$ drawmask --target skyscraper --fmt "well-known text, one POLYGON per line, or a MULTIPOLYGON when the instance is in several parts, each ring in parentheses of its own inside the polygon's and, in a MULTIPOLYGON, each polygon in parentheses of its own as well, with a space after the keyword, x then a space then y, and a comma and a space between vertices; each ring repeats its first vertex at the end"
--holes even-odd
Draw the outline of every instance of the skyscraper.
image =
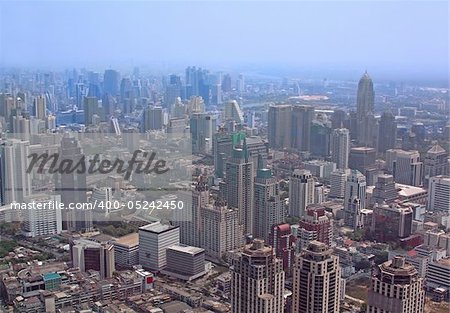
POLYGON ((373 84, 372 80, 366 71, 360 80, 358 85, 357 98, 357 122, 358 140, 359 144, 367 146, 373 146, 374 142, 373 141, 374 121, 373 117, 374 109, 374 93, 373 84))
POLYGON ((428 210, 450 212, 450 176, 438 175, 430 179, 428 193, 428 210))
POLYGON ((293 174, 290 176, 289 183, 289 215, 296 217, 301 217, 303 216, 308 205, 314 203, 314 187, 315 183, 314 179, 309 171, 305 170, 294 170, 293 174))
POLYGON ((228 101, 225 105, 224 114, 224 120, 228 121, 232 120, 236 122, 238 124, 243 124, 244 122, 244 115, 237 101, 235 100, 230 100, 232 101, 228 101))
POLYGON ((253 174, 255 166, 249 157, 249 155, 245 140, 244 141, 243 148, 234 148, 231 158, 226 163, 225 191, 226 201, 230 207, 239 209, 240 222, 244 225, 244 231, 245 235, 253 233, 254 214, 254 176, 253 174))
MULTIPOLYGON (((75 172, 60 174, 59 177, 59 181, 58 188, 61 195, 61 202, 67 207, 73 203, 87 203, 87 195, 86 172, 78 173, 78 171, 73 171, 75 172)), ((90 230, 92 227, 92 212, 89 210, 64 210, 63 215, 63 229, 71 231, 81 231, 90 230)), ((70 160, 76 165, 83 156, 83 152, 77 139, 73 137, 65 136, 62 139, 59 155, 62 160, 70 160)))
POLYGON ((336 163, 336 169, 344 169, 348 168, 348 163, 350 144, 350 134, 348 129, 342 128, 337 128, 339 129, 334 129, 331 135, 331 161, 336 163))
POLYGON ((332 254, 332 250, 324 243, 316 241, 311 241, 307 249, 303 250, 297 258, 293 273, 293 308, 292 312, 299 313, 319 312, 322 313, 339 313, 340 301, 339 296, 341 280, 340 279, 340 273, 339 258, 332 254))
MULTIPOLYGON (((311 132, 311 128, 312 122, 314 115, 314 108, 311 106, 295 106, 292 108, 291 137, 291 147, 300 151, 310 151, 311 146, 310 144, 311 132)), ((287 127, 286 125, 283 127, 287 127)))
POLYGON ((347 178, 347 177, 350 173, 350 169, 339 169, 335 171, 333 171, 330 175, 330 191, 328 197, 333 198, 344 198, 345 192, 345 186, 347 178))
POLYGON ((395 116, 389 111, 385 111, 382 115, 379 123, 378 146, 378 152, 382 153, 386 153, 386 150, 395 148, 397 129, 397 124, 395 120, 395 116))
POLYGON ((286 274, 290 275, 293 266, 295 261, 295 245, 296 239, 294 235, 291 230, 291 225, 287 224, 272 225, 269 239, 269 243, 273 248, 278 258, 282 259, 283 263, 283 268, 286 274))
POLYGON ((428 188, 429 178, 440 175, 450 175, 450 165, 447 152, 440 146, 437 143, 428 150, 425 156, 424 163, 424 186, 428 188))
POLYGON ((35 96, 33 105, 34 109, 34 116, 38 119, 45 120, 46 118, 46 100, 44 96, 41 95, 36 97, 35 96))
POLYGON ((331 220, 326 214, 325 208, 320 205, 311 205, 306 208, 306 212, 304 216, 300 218, 297 238, 299 239, 298 244, 299 250, 307 248, 310 242, 314 240, 330 245, 331 244, 332 232, 331 220))
POLYGON ((42 209, 25 210, 23 214, 23 219, 22 228, 26 236, 31 237, 60 234, 62 230, 62 223, 61 210, 57 208, 49 206, 49 203, 57 203, 59 196, 52 196, 41 194, 36 194, 25 199, 26 203, 40 203, 43 205, 42 209))
POLYGON ((105 70, 104 75, 104 79, 103 86, 104 92, 110 95, 115 96, 119 95, 119 86, 120 76, 119 72, 115 71, 116 70, 108 69, 110 70, 105 70))
POLYGON ((190 129, 192 141, 192 152, 195 153, 207 154, 211 153, 212 149, 212 144, 213 136, 216 130, 216 120, 214 116, 210 114, 206 113, 195 113, 191 115, 190 122, 190 129))
POLYGON ((371 282, 368 297, 367 313, 385 312, 400 313, 414 312, 415 313, 423 313, 425 297, 424 290, 424 282, 413 265, 406 263, 404 257, 397 256, 392 260, 388 261, 376 267, 371 282))
POLYGON ((162 107, 158 106, 148 106, 148 107, 144 109, 143 116, 143 121, 142 125, 143 125, 142 129, 144 132, 152 130, 162 130, 163 128, 163 111, 162 107))
POLYGON ((372 196, 370 205, 372 206, 377 203, 380 204, 384 203, 389 204, 393 203, 398 197, 398 193, 396 189, 394 179, 392 175, 386 174, 381 174, 383 175, 378 175, 377 180, 372 196))
POLYGON ((269 107, 268 118, 268 139, 270 147, 276 149, 291 148, 291 136, 292 110, 292 106, 288 105, 276 105, 269 107))
POLYGON ((274 178, 270 169, 264 168, 262 158, 262 156, 260 156, 258 164, 257 174, 255 178, 254 187, 254 229, 253 234, 255 238, 261 238, 267 241, 272 226, 284 222, 284 207, 279 195, 279 186, 276 178, 274 178))
POLYGON ((249 313, 280 313, 284 312, 284 287, 285 275, 283 268, 282 260, 276 257, 272 247, 265 245, 263 240, 255 239, 252 244, 246 246, 241 253, 240 251, 232 262, 231 271, 232 278, 231 283, 231 304, 233 313, 240 313, 244 312, 249 313))
POLYGON ((365 204, 366 202, 366 179, 364 175, 360 172, 356 170, 352 170, 350 175, 348 177, 345 185, 344 208, 345 220, 345 224, 355 230, 364 227, 362 217, 361 210, 366 208, 365 204))
POLYGON ((219 198, 214 205, 209 205, 200 208, 201 212, 201 221, 200 246, 205 249, 206 254, 211 257, 220 260, 226 252, 240 248, 243 242, 243 226, 239 220, 239 213, 237 209, 228 207, 227 202, 219 198))
POLYGON ((398 183, 415 186, 422 186, 423 170, 423 162, 420 161, 420 155, 418 151, 412 150, 414 151, 395 150, 396 152, 393 160, 391 160, 392 163, 393 175, 396 183, 398 183))

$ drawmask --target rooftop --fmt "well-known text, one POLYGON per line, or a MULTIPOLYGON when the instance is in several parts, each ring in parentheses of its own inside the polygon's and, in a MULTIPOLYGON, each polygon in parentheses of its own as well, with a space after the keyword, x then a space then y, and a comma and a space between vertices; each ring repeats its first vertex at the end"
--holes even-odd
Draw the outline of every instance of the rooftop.
POLYGON ((114 242, 117 243, 117 244, 130 247, 131 246, 135 246, 139 245, 139 234, 137 233, 132 233, 127 235, 126 235, 119 238, 114 242))
POLYGON ((168 248, 168 249, 177 251, 190 254, 193 255, 204 252, 204 249, 192 246, 182 245, 173 245, 169 247, 168 248))
POLYGON ((140 227, 139 230, 147 231, 148 232, 157 233, 159 234, 167 231, 173 229, 177 228, 177 226, 175 226, 168 224, 163 224, 159 221, 140 227))

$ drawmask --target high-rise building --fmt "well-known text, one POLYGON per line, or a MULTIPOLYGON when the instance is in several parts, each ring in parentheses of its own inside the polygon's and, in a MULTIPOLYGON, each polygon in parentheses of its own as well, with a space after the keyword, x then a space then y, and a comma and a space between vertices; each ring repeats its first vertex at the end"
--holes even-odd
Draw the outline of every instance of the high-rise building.
POLYGON ((378 146, 378 152, 382 153, 386 153, 386 150, 395 148, 397 128, 397 124, 395 120, 395 116, 389 111, 385 111, 382 115, 379 123, 378 146))
POLYGON ((107 243, 100 243, 85 239, 75 239, 70 244, 72 264, 74 268, 79 268, 83 272, 90 270, 94 270, 99 272, 102 279, 111 278, 115 270, 114 251, 114 245, 107 243))
POLYGON ((295 261, 295 246, 296 238, 294 234, 292 234, 291 228, 289 224, 280 224, 276 225, 273 225, 269 236, 269 243, 273 248, 277 257, 283 260, 283 269, 288 276, 291 271, 295 261))
POLYGON ((115 71, 116 70, 108 69, 110 70, 105 70, 104 75, 104 79, 103 86, 104 92, 110 95, 115 96, 119 95, 119 88, 120 76, 119 72, 115 71))
POLYGON ((340 273, 339 258, 332 254, 332 250, 324 243, 316 241, 311 241, 309 245, 297 258, 293 273, 293 308, 292 312, 299 313, 315 312, 326 313, 338 313, 340 308, 340 288, 341 284, 340 273))
MULTIPOLYGON (((291 147, 300 151, 310 151, 311 149, 310 141, 311 135, 311 128, 312 122, 314 115, 314 107, 310 106, 295 106, 292 108, 291 119, 292 117, 291 126, 291 147)), ((283 126, 287 128, 287 125, 283 126)))
POLYGON ((23 202, 24 198, 31 195, 31 174, 27 173, 28 155, 29 157, 30 146, 29 141, 24 141, 17 139, 7 139, 0 142, 0 199, 2 204, 8 204, 14 202, 23 202))
POLYGON ((163 120, 164 120, 162 107, 158 106, 150 106, 146 108, 145 108, 143 113, 143 117, 142 130, 145 132, 151 130, 162 130, 163 128, 163 120))
POLYGON ((442 175, 450 175, 450 165, 448 157, 448 153, 440 146, 437 143, 428 150, 425 156, 424 163, 424 186, 428 188, 429 180, 430 178, 435 176, 442 175))
POLYGON ((299 227, 297 236, 298 240, 298 250, 304 249, 308 247, 310 242, 314 240, 330 245, 332 237, 332 227, 330 218, 326 214, 325 207, 318 205, 309 205, 306 209, 306 214, 302 217, 299 222, 299 227))
POLYGON ((252 244, 246 246, 233 260, 231 268, 231 304, 233 313, 261 313, 265 312, 278 313, 284 312, 284 287, 285 275, 283 268, 282 260, 276 257, 272 247, 265 245, 263 240, 255 239, 252 244))
POLYGON ((376 151, 374 148, 364 147, 355 147, 350 149, 349 158, 349 168, 353 170, 357 170, 363 173, 369 168, 374 166, 376 159, 376 151))
POLYGON ((284 205, 279 195, 279 186, 276 178, 272 174, 271 170, 263 166, 263 161, 261 155, 258 165, 257 174, 254 183, 254 226, 253 237, 268 240, 272 226, 282 223, 284 220, 284 205))
POLYGON ((332 114, 331 119, 332 125, 332 129, 338 129, 344 127, 344 125, 347 119, 347 115, 346 112, 340 109, 336 109, 332 114))
POLYGON ((348 163, 350 147, 350 134, 348 129, 342 128, 337 128, 339 129, 334 129, 331 135, 331 161, 336 163, 336 169, 344 169, 348 168, 348 163))
POLYGON ((325 119, 320 114, 320 120, 319 118, 312 120, 310 135, 310 148, 309 152, 314 156, 325 158, 330 155, 330 147, 331 135, 332 131, 331 124, 327 119, 325 119))
POLYGON ((428 210, 450 212, 450 176, 438 175, 430 179, 428 193, 428 210))
POLYGON ((195 279, 207 273, 205 270, 205 250, 201 248, 192 246, 184 245, 174 245, 167 248, 167 266, 166 270, 169 275, 183 280, 190 280, 195 279))
POLYGON ((408 206, 400 206, 394 203, 390 205, 383 203, 374 206, 371 229, 371 233, 378 242, 395 242, 402 238, 406 238, 412 234, 413 212, 412 208, 408 206))
POLYGON ((243 124, 244 122, 244 115, 237 101, 235 100, 230 100, 232 101, 228 101, 225 105, 224 112, 224 120, 226 121, 230 121, 230 120, 234 121, 238 124, 243 124))
MULTIPOLYGON (((65 207, 69 207, 70 204, 77 203, 87 203, 87 195, 86 172, 80 173, 77 171, 73 171, 75 172, 60 174, 59 177, 58 189, 61 195, 61 200, 65 207)), ((80 231, 90 230, 92 227, 92 212, 89 210, 63 210, 63 230, 80 231)), ((73 137, 65 136, 62 139, 59 155, 62 160, 70 160, 76 165, 84 155, 77 139, 73 137)))
MULTIPOLYGON (((209 189, 206 180, 204 176, 200 176, 192 191, 187 191, 186 196, 192 198, 190 199, 182 200, 185 205, 190 205, 190 207, 186 207, 181 210, 176 210, 174 213, 175 218, 172 222, 172 224, 180 227, 180 243, 192 246, 200 246, 200 236, 202 227, 201 210, 209 204, 209 189)), ((182 198, 185 195, 180 193, 182 198)))
POLYGON ((346 181, 345 188, 344 204, 345 224, 350 227, 356 230, 361 228, 364 226, 362 217, 361 210, 366 208, 366 179, 364 175, 360 172, 356 170, 352 170, 346 181))
POLYGON ((347 178, 347 177, 350 173, 349 169, 339 169, 335 171, 333 171, 330 175, 330 191, 328 195, 329 198, 338 198, 343 199, 345 194, 345 186, 347 178))
POLYGON ((372 278, 368 296, 367 313, 387 312, 398 313, 404 313, 408 312, 423 313, 425 297, 424 290, 424 280, 419 276, 417 271, 412 264, 406 263, 404 257, 398 256, 393 259, 382 264, 376 267, 372 278))
POLYGON ((235 250, 241 246, 243 242, 243 227, 240 223, 239 218, 239 213, 237 209, 228 207, 227 202, 219 198, 213 206, 209 205, 201 208, 202 230, 200 234, 200 246, 205 249, 206 254, 211 257, 220 260, 227 251, 235 250))
POLYGON ((26 203, 35 203, 36 206, 41 206, 41 209, 32 209, 24 210, 23 214, 23 219, 22 228, 26 236, 31 237, 53 235, 58 234, 62 232, 62 223, 61 210, 55 206, 60 200, 58 195, 52 196, 41 194, 35 194, 25 199, 26 203))
POLYGON ((34 109, 34 116, 38 119, 45 120, 46 118, 46 98, 43 96, 41 95, 36 97, 35 96, 33 105, 34 109))
POLYGON ((139 228, 139 263, 145 268, 156 271, 159 271, 165 268, 167 264, 167 257, 166 252, 167 248, 173 245, 179 245, 179 227, 160 223, 162 222, 155 222, 139 228))
POLYGON ((245 139, 244 141, 243 148, 235 148, 230 159, 226 162, 225 191, 225 199, 230 207, 239 209, 240 221, 244 228, 245 235, 253 233, 254 211, 254 171, 255 165, 249 157, 245 139))
POLYGON ((360 80, 358 85, 357 98, 357 110, 356 114, 357 122, 357 138, 360 145, 369 146, 373 146, 374 142, 373 143, 374 120, 373 116, 374 110, 374 98, 375 98, 372 80, 366 71, 360 80))
POLYGON ((210 154, 212 151, 212 146, 213 136, 216 131, 216 121, 215 116, 207 113, 192 113, 190 120, 190 129, 192 141, 192 152, 197 153, 210 154))
POLYGON ((384 203, 389 204, 393 203, 398 197, 398 193, 395 184, 393 176, 388 174, 381 174, 383 175, 378 175, 377 180, 372 196, 370 205, 372 206, 376 204, 380 204, 384 203))
POLYGON ((414 186, 421 186, 422 184, 423 162, 420 161, 420 156, 419 151, 389 150, 389 161, 387 156, 387 162, 392 162, 392 164, 387 164, 388 168, 392 168, 392 172, 396 183, 404 184, 414 186))
POLYGON ((314 191, 315 181, 313 177, 309 171, 305 170, 294 170, 293 174, 290 176, 289 183, 289 215, 296 217, 301 217, 303 216, 308 205, 314 203, 314 191))
POLYGON ((131 268, 131 267, 139 264, 139 233, 132 233, 118 238, 111 243, 114 245, 115 257, 115 263, 117 267, 122 268, 131 268))
POLYGON ((291 133, 292 111, 292 106, 288 105, 276 105, 269 107, 268 118, 268 139, 270 147, 276 149, 291 148, 291 133))
POLYGON ((307 161, 303 162, 304 168, 305 169, 309 171, 310 171, 313 176, 323 180, 328 181, 330 180, 331 173, 336 170, 336 164, 337 163, 320 160, 309 160, 311 161, 307 161))
POLYGON ((84 115, 85 119, 84 122, 86 126, 95 124, 93 122, 94 115, 96 115, 100 116, 99 113, 99 102, 97 97, 85 97, 84 100, 84 115))

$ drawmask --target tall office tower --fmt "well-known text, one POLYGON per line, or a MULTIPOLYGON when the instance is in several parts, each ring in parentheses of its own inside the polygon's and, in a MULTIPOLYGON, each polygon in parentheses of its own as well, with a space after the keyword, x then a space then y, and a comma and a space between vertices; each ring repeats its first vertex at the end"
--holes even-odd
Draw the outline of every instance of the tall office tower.
POLYGON ((387 150, 395 148, 397 129, 397 124, 395 120, 395 116, 389 111, 385 111, 382 115, 379 124, 378 145, 378 152, 383 153, 387 150))
POLYGON ((388 174, 381 174, 383 175, 378 175, 376 184, 372 194, 371 201, 370 205, 372 206, 376 204, 380 204, 384 203, 389 204, 393 203, 398 197, 398 192, 396 188, 393 176, 388 174))
POLYGON ((350 173, 350 169, 339 169, 335 171, 333 171, 330 175, 330 191, 328 195, 329 198, 338 198, 343 199, 345 194, 345 186, 347 178, 347 177, 350 173))
POLYGON ((344 206, 345 224, 350 227, 356 230, 364 227, 362 217, 361 210, 366 208, 366 179, 364 175, 360 172, 356 170, 352 170, 346 181, 345 187, 344 206))
POLYGON ((303 216, 308 205, 314 203, 314 188, 315 182, 313 177, 309 171, 305 170, 300 170, 296 169, 290 177, 289 182, 289 215, 296 217, 301 217, 303 216))
POLYGON ((221 84, 213 84, 211 87, 211 105, 221 105, 222 103, 222 93, 221 84))
POLYGON ((232 91, 232 89, 231 76, 229 74, 225 74, 222 79, 221 87, 223 92, 228 92, 232 91))
MULTIPOLYGON (((69 204, 76 203, 87 203, 87 197, 86 193, 87 189, 86 178, 86 173, 78 173, 78 171, 73 171, 75 172, 61 174, 59 175, 57 184, 61 197, 61 201, 65 207, 69 207, 69 204)), ((63 229, 71 231, 84 231, 92 229, 92 212, 89 210, 63 210, 63 229)), ((79 162, 84 155, 77 139, 69 136, 64 136, 61 141, 61 145, 59 153, 61 160, 69 160, 76 164, 79 162)))
POLYGON ((310 153, 314 156, 325 158, 330 155, 330 151, 331 131, 332 133, 331 125, 329 121, 322 117, 319 119, 315 119, 312 121, 310 135, 310 142, 312 143, 310 149, 310 153))
POLYGON ((253 237, 268 240, 270 231, 272 226, 282 223, 284 220, 284 207, 283 202, 280 198, 279 193, 279 186, 276 178, 272 174, 271 170, 263 166, 262 155, 259 159, 257 173, 254 183, 254 226, 253 237))
POLYGON ((167 108, 171 108, 175 102, 177 98, 182 96, 182 87, 181 78, 178 76, 173 74, 169 76, 169 82, 166 86, 164 97, 164 106, 167 108))
POLYGON ((332 226, 330 218, 326 214, 325 207, 318 205, 309 205, 306 210, 306 214, 300 219, 299 223, 299 227, 297 236, 298 240, 298 244, 297 245, 300 251, 307 248, 310 242, 314 240, 330 245, 332 237, 332 226))
POLYGON ((291 147, 300 151, 310 151, 311 147, 310 143, 311 133, 311 128, 312 122, 314 115, 314 107, 310 106, 294 106, 291 115, 292 119, 291 126, 291 147))
POLYGON ((199 80, 201 73, 201 68, 197 69, 194 65, 194 67, 190 67, 186 68, 185 75, 186 89, 186 93, 188 99, 192 96, 198 96, 199 94, 199 80))
POLYGON ((428 188, 429 180, 430 178, 435 176, 442 175, 450 175, 450 164, 448 158, 448 154, 442 147, 436 144, 427 151, 425 156, 424 163, 424 186, 428 188))
POLYGON ((216 119, 213 115, 206 113, 195 113, 191 115, 190 122, 190 128, 192 143, 192 152, 202 154, 210 154, 212 151, 212 144, 213 136, 216 131, 216 119))
POLYGON ((368 296, 367 309, 367 313, 387 312, 398 313, 405 313, 409 312, 420 313, 424 313, 424 303, 425 299, 424 288, 424 280, 419 275, 414 266, 405 262, 405 257, 397 256, 392 259, 376 267, 372 278, 368 296))
POLYGON ((239 74, 239 75, 236 81, 236 89, 239 94, 241 94, 245 92, 246 91, 245 86, 245 80, 243 74, 239 74))
POLYGON ((268 116, 268 135, 269 147, 276 149, 285 149, 291 147, 291 139, 292 105, 276 105, 269 107, 268 116))
POLYGON ((340 109, 336 109, 332 114, 331 118, 332 128, 333 129, 338 129, 344 127, 344 124, 347 119, 347 115, 346 112, 340 109))
POLYGON ((380 203, 374 207, 373 211, 372 224, 370 227, 370 231, 373 238, 379 242, 398 242, 400 239, 408 237, 412 234, 413 216, 413 209, 409 206, 400 206, 394 203, 388 205, 385 203, 380 203))
POLYGON ((288 276, 291 271, 295 261, 295 246, 296 238, 292 233, 291 228, 289 224, 279 224, 271 226, 271 231, 269 237, 269 243, 275 251, 276 257, 282 259, 283 263, 283 269, 288 276))
POLYGON ((38 202, 43 207, 40 209, 25 210, 22 214, 23 218, 22 229, 26 237, 31 237, 53 235, 58 234, 62 232, 62 223, 61 210, 56 207, 55 206, 56 201, 59 201, 59 196, 52 196, 41 194, 37 194, 24 199, 27 204, 32 202, 39 206, 38 202))
POLYGON ((201 247, 204 248, 207 255, 218 260, 221 260, 226 252, 237 249, 243 245, 243 225, 240 224, 239 217, 239 213, 237 209, 228 207, 227 202, 219 198, 213 206, 209 205, 201 208, 201 226, 202 230, 200 234, 200 239, 201 247))
POLYGON ((350 144, 350 134, 348 129, 342 128, 334 129, 331 135, 331 161, 336 163, 336 169, 344 169, 348 168, 348 163, 350 144))
POLYGON ((0 142, 0 195, 2 205, 14 202, 23 202, 24 198, 31 195, 32 190, 31 185, 31 174, 27 173, 28 159, 30 149, 30 145, 28 141, 24 141, 17 139, 7 139, 0 142))
POLYGON ((350 130, 350 139, 353 140, 357 140, 358 138, 358 122, 357 113, 353 110, 349 112, 349 117, 344 124, 344 127, 350 130))
POLYGON ((357 113, 356 111, 358 127, 357 128, 358 136, 357 138, 360 145, 369 146, 373 146, 373 134, 374 122, 373 118, 374 108, 374 92, 372 79, 371 79, 366 71, 360 80, 358 85, 357 98, 357 113))
POLYGON ((115 71, 116 70, 108 69, 110 70, 105 70, 104 75, 103 87, 104 93, 106 93, 112 96, 116 96, 119 95, 120 90, 119 88, 120 76, 119 72, 115 71))
POLYGON ((428 193, 428 210, 450 212, 450 176, 439 175, 434 177, 430 178, 428 193))
POLYGON ((5 93, 0 93, 0 115, 4 117, 7 123, 9 123, 9 118, 10 120, 11 115, 16 108, 16 101, 15 101, 13 96, 9 94, 5 93))
POLYGON ((163 128, 163 111, 162 107, 158 106, 148 106, 148 107, 144 109, 143 116, 142 130, 145 132, 147 131, 156 130, 162 130, 163 128))
POLYGON ((101 111, 99 107, 99 102, 98 98, 94 97, 85 97, 84 100, 84 122, 86 126, 91 125, 93 125, 94 115, 101 116, 101 111))
POLYGON ((350 149, 349 158, 349 168, 353 170, 357 170, 363 173, 369 168, 375 165, 376 159, 376 151, 374 148, 362 147, 355 147, 350 149))
POLYGON ((179 227, 160 223, 162 222, 157 221, 139 228, 139 263, 145 268, 155 271, 159 271, 165 268, 167 264, 167 259, 166 252, 167 248, 173 245, 180 245, 179 231, 179 227))
POLYGON ((40 96, 35 97, 33 103, 34 112, 34 116, 38 119, 45 120, 46 118, 46 100, 44 96, 40 95, 40 96))
POLYGON ((244 141, 243 148, 235 148, 230 159, 226 163, 225 192, 226 200, 229 206, 233 208, 237 208, 239 212, 241 225, 244 225, 244 235, 253 234, 253 226, 254 218, 253 214, 254 208, 254 174, 253 174, 255 165, 249 158, 248 152, 245 140, 244 141))
POLYGON ((395 158, 392 163, 393 175, 396 183, 397 183, 415 186, 421 186, 422 182, 423 162, 420 161, 420 155, 418 151, 410 151, 396 150, 395 158))
POLYGON ((230 120, 234 121, 238 124, 243 124, 244 122, 244 115, 237 101, 235 100, 230 100, 232 101, 228 101, 225 105, 224 112, 224 120, 226 121, 230 121, 230 120))
POLYGON ((209 190, 205 176, 200 176, 198 180, 195 184, 194 188, 191 192, 187 192, 187 197, 191 196, 191 200, 186 199, 184 202, 186 206, 191 204, 191 207, 186 207, 182 210, 177 210, 173 213, 175 218, 172 222, 172 224, 180 227, 180 243, 192 246, 200 246, 200 236, 202 228, 201 213, 201 209, 209 204, 209 190))
POLYGON ((264 313, 268 312, 275 313, 280 313, 284 312, 284 287, 285 275, 282 260, 276 257, 272 247, 265 245, 264 240, 255 239, 252 244, 246 245, 242 252, 238 253, 232 263, 231 269, 231 304, 233 313, 264 313))
POLYGON ((99 272, 102 279, 111 278, 115 270, 115 262, 114 258, 115 254, 113 245, 108 243, 100 243, 86 239, 75 239, 70 242, 71 260, 74 268, 79 268, 81 272, 86 272, 90 270, 94 270, 99 272))
MULTIPOLYGON (((129 77, 125 77, 124 79, 123 77, 120 83, 120 97, 121 101, 124 101, 126 99, 134 99, 135 95, 134 95, 132 82, 130 78, 129 77)), ((125 112, 129 112, 129 110, 125 108, 125 112)))
MULTIPOLYGON (((214 160, 214 165, 215 175, 220 178, 223 178, 225 175, 225 169, 226 161, 232 153, 233 147, 238 142, 233 142, 233 138, 236 137, 234 134, 230 134, 227 130, 223 128, 219 128, 218 132, 213 135, 213 141, 212 148, 214 160)), ((239 132, 243 138, 245 137, 245 134, 239 132)))
POLYGON ((338 313, 340 308, 340 296, 339 298, 341 280, 340 275, 341 270, 339 264, 339 257, 332 254, 332 249, 329 249, 327 245, 321 242, 315 241, 311 241, 307 249, 303 250, 297 258, 293 273, 293 308, 292 312, 299 313, 319 312, 322 313, 338 313))

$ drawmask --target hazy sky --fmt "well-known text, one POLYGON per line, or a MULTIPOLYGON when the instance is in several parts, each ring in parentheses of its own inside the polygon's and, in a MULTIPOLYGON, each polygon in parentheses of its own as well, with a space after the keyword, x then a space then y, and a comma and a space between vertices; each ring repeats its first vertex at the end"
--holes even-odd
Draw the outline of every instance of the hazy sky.
POLYGON ((318 2, 294 1, 285 2, 265 1, 226 2, 222 1, 190 2, 120 1, 0 1, 0 65, 7 66, 60 67, 81 66, 101 68, 138 65, 175 66, 196 65, 223 68, 248 65, 273 67, 344 68, 367 68, 372 71, 391 70, 409 70, 415 73, 447 75, 449 68, 449 1, 394 1, 323 1, 318 2))

